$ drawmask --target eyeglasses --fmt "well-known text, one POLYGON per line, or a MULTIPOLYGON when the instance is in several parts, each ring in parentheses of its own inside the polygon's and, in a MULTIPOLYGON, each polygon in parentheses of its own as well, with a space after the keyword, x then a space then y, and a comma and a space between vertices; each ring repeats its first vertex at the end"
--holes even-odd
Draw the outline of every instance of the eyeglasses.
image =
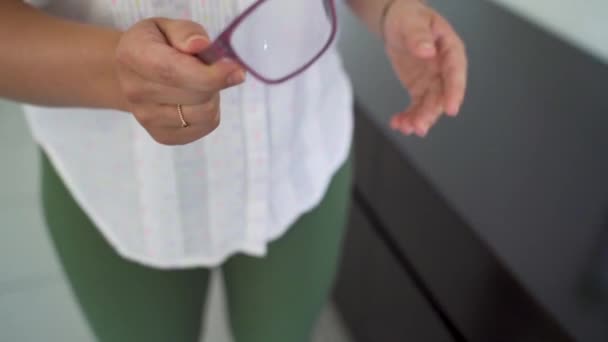
POLYGON ((258 0, 250 6, 229 25, 208 48, 197 56, 207 64, 212 64, 222 58, 227 57, 235 60, 243 66, 248 72, 261 81, 270 84, 275 84, 283 82, 296 76, 304 71, 323 55, 335 38, 337 29, 337 18, 334 0, 258 0))

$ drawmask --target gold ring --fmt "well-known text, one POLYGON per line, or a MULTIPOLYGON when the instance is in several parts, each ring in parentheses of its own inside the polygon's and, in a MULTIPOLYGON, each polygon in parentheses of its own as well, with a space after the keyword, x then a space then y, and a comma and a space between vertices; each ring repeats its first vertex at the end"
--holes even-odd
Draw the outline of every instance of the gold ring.
POLYGON ((183 112, 182 105, 180 104, 178 104, 177 107, 178 114, 181 121, 182 127, 182 128, 186 128, 190 126, 190 124, 185 120, 183 112))

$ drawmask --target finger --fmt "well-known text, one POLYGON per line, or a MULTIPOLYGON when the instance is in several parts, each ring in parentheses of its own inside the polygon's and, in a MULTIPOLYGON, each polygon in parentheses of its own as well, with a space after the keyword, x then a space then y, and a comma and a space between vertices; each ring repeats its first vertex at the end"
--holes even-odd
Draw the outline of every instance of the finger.
POLYGON ((418 112, 422 104, 422 99, 414 101, 406 110, 396 115, 397 119, 396 120, 399 124, 398 128, 402 133, 406 135, 410 135, 415 132, 415 127, 412 121, 412 119, 416 112, 418 112))
POLYGON ((401 124, 401 118, 400 113, 397 113, 393 115, 390 120, 390 125, 391 129, 396 130, 397 130, 400 128, 401 124))
POLYGON ((130 103, 139 105, 148 103, 165 104, 198 105, 205 103, 211 99, 217 93, 202 92, 165 86, 161 84, 147 81, 135 73, 131 73, 131 77, 125 78, 122 83, 122 89, 126 98, 130 103))
POLYGON ((160 30, 165 36, 169 44, 180 52, 190 54, 195 54, 200 52, 208 46, 210 45, 210 40, 205 28, 196 22, 185 20, 172 20, 164 18, 154 19, 160 30))
POLYGON ((141 53, 146 54, 137 59, 141 62, 132 65, 135 72, 149 81, 171 87, 206 92, 214 92, 242 83, 245 78, 245 74, 238 64, 232 61, 224 60, 209 66, 204 64, 195 57, 182 53, 167 45, 161 44, 148 44, 141 53))
POLYGON ((425 137, 428 133, 431 127, 437 122, 443 111, 443 107, 440 100, 441 100, 440 86, 437 84, 428 91, 421 102, 416 111, 410 114, 410 120, 414 128, 416 134, 421 137, 425 137))
MULTIPOLYGON (((172 20, 161 18, 158 21, 160 29, 165 35, 169 44, 179 51, 185 53, 192 55, 197 55, 211 45, 208 35, 203 26, 195 22, 186 20, 172 20)), ((230 66, 237 66, 239 69, 228 76, 228 83, 233 84, 242 82, 245 76, 244 71, 239 64, 224 60, 230 66)))
POLYGON ((407 111, 394 114, 391 120, 390 125, 393 130, 397 130, 401 132, 405 135, 411 135, 414 131, 413 125, 410 123, 407 111))
POLYGON ((148 95, 145 96, 148 98, 154 98, 160 104, 179 104, 187 106, 206 104, 216 93, 194 91, 164 86, 159 84, 149 83, 144 88, 148 95))
POLYGON ((466 90, 467 76, 467 60, 463 49, 455 46, 448 51, 442 64, 442 75, 444 86, 444 105, 448 114, 453 116, 457 115, 464 100, 466 90))
POLYGON ((457 115, 464 100, 466 91, 467 75, 467 59, 464 44, 448 23, 444 20, 439 20, 436 29, 441 38, 439 44, 441 57, 441 71, 444 87, 444 95, 443 104, 447 114, 453 116, 457 115))
MULTIPOLYGON (((142 105, 137 107, 133 113, 138 122, 150 132, 159 132, 164 130, 177 131, 184 133, 185 129, 182 123, 177 105, 142 105)), ((220 99, 219 94, 206 103, 200 105, 188 106, 182 106, 182 115, 188 126, 188 130, 198 132, 212 130, 219 125, 220 109, 220 99)))
POLYGON ((400 33, 407 49, 415 56, 421 58, 433 58, 436 54, 435 38, 432 31, 433 21, 432 12, 425 8, 420 10, 419 15, 412 16, 408 18, 398 18, 402 21, 400 27, 401 28, 400 33))
POLYGON ((443 114, 444 112, 444 108, 441 102, 441 95, 439 91, 429 94, 424 103, 422 112, 420 116, 416 121, 417 127, 417 131, 419 135, 423 137, 427 136, 431 128, 434 127, 443 114))
MULTIPOLYGON (((182 105, 182 116, 186 122, 190 127, 209 126, 213 126, 214 128, 219 125, 220 111, 220 97, 218 93, 205 103, 194 105, 182 105)), ((168 104, 158 106, 163 114, 164 117, 163 126, 167 128, 183 128, 177 105, 168 104)))
POLYGON ((415 82, 410 82, 410 86, 408 88, 412 101, 409 107, 404 112, 399 115, 396 115, 391 125, 397 129, 401 129, 405 135, 413 134, 416 130, 413 119, 415 118, 422 109, 426 95, 429 91, 438 82, 437 73, 435 70, 435 63, 431 64, 428 64, 424 70, 415 82))
POLYGON ((420 102, 421 98, 412 98, 411 102, 405 110, 401 112, 395 113, 392 117, 390 121, 390 125, 393 130, 400 130, 403 134, 408 135, 413 134, 414 130, 413 126, 410 120, 411 113, 414 112, 420 102))
MULTIPOLYGON (((220 120, 219 113, 218 115, 204 124, 191 124, 187 127, 183 127, 179 119, 176 124, 169 127, 165 126, 144 126, 144 127, 152 137, 155 140, 160 144, 173 146, 174 145, 184 145, 198 140, 206 136, 215 130, 219 126, 220 120)), ((196 105, 190 108, 193 112, 196 111, 196 105)))
MULTIPOLYGON (((137 27, 139 38, 130 42, 130 46, 125 46, 117 56, 119 64, 138 74, 144 79, 171 87, 202 91, 217 91, 243 82, 245 74, 239 65, 233 61, 223 61, 208 67, 197 58, 182 52, 169 44, 168 39, 173 36, 170 31, 162 31, 161 28, 167 30, 174 27, 166 24, 162 28, 160 23, 165 23, 169 19, 150 19, 139 23, 137 27)), ((209 45, 207 40, 198 47, 202 49, 209 45)), ((174 36, 186 37, 186 33, 180 32, 174 36)))

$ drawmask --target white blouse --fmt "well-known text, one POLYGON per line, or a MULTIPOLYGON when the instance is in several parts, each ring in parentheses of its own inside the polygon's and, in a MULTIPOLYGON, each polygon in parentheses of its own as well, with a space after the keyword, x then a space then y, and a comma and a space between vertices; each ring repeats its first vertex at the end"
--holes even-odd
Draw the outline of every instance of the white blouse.
MULTIPOLYGON (((72 194, 103 235, 123 257, 157 268, 211 267, 221 263, 232 254, 239 252, 262 257, 270 241, 281 236, 297 218, 320 202, 333 175, 348 157, 353 127, 351 87, 333 46, 315 65, 297 78, 280 85, 266 86, 250 76, 243 85, 221 92, 222 121, 220 127, 207 137, 185 146, 170 147, 157 144, 131 115, 113 110, 104 110, 24 106, 34 138, 44 148, 72 194)), ((68 18, 125 29, 141 19, 154 16, 189 19, 202 23, 213 37, 253 0, 41 0, 28 0, 48 11, 68 18)))

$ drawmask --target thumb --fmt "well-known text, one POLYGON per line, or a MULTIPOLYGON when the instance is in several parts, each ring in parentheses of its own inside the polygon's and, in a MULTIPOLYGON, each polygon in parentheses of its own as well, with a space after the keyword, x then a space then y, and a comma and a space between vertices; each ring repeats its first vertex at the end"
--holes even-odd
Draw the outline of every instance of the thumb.
POLYGON ((197 23, 185 20, 174 20, 161 18, 156 20, 157 25, 168 41, 169 45, 183 53, 190 54, 196 54, 204 50, 208 46, 210 45, 210 40, 204 27, 197 23))
POLYGON ((405 48, 418 58, 431 58, 435 56, 437 52, 437 49, 435 43, 435 37, 432 28, 432 20, 430 15, 418 15, 402 23, 402 27, 400 32, 404 42, 405 42, 405 48))

